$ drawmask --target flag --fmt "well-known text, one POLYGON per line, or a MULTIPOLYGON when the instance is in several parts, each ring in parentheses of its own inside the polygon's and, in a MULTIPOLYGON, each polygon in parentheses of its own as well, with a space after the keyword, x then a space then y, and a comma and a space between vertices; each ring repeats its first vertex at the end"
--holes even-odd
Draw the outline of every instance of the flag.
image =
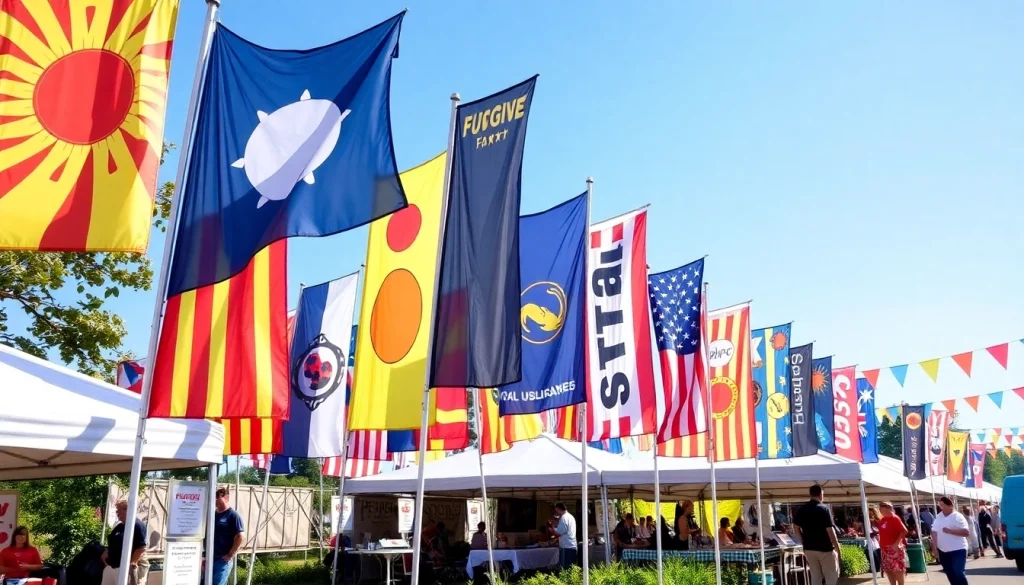
POLYGON ((251 418, 247 419, 225 419, 220 421, 224 428, 224 455, 268 454, 273 453, 280 453, 282 448, 281 420, 265 418, 260 419, 251 418))
POLYGON ((983 486, 983 480, 986 451, 986 444, 971 443, 968 451, 970 464, 965 467, 964 481, 963 485, 970 488, 979 489, 983 486))
POLYGON ((654 435, 641 435, 637 436, 635 440, 638 451, 644 452, 649 451, 653 448, 654 440, 654 435))
POLYGON ((558 437, 567 440, 576 441, 580 441, 579 409, 579 405, 572 405, 566 407, 560 408, 555 411, 556 415, 556 421, 554 427, 554 434, 558 437))
POLYGON ((613 454, 622 454, 623 452, 622 442, 620 438, 613 438, 611 439, 605 439, 598 441, 589 442, 587 447, 598 449, 613 454))
POLYGON ((536 80, 535 76, 517 85, 480 100, 459 105, 457 109, 453 160, 439 276, 438 299, 431 359, 430 386, 493 387, 518 382, 521 378, 520 271, 519 218, 522 162, 528 121, 536 80))
POLYGON ((503 416, 499 416, 499 409, 497 391, 482 389, 480 393, 482 400, 481 408, 480 447, 482 454, 495 453, 509 449, 515 442, 535 439, 542 433, 541 414, 524 414, 503 416))
POLYGON ((249 455, 249 459, 252 466, 258 469, 265 470, 269 468, 272 455, 268 454, 252 454, 254 455, 249 455))
POLYGON ((398 40, 403 13, 343 41, 308 50, 271 50, 249 42, 219 24, 213 36, 182 201, 169 283, 169 296, 221 281, 241 271, 257 251, 280 239, 297 236, 324 236, 348 230, 402 209, 407 204, 394 161, 389 102, 392 59, 397 56, 398 40))
POLYGON ((650 332, 650 308, 647 302, 646 210, 638 210, 591 226, 588 268, 587 321, 588 343, 587 354, 588 380, 587 441, 652 433, 656 431, 656 400, 650 332))
POLYGON ((797 347, 791 347, 789 354, 790 361, 791 391, 792 404, 791 409, 793 441, 793 456, 797 457, 808 456, 817 454, 818 449, 815 419, 815 403, 812 386, 814 376, 812 355, 813 343, 797 347))
POLYGON ((388 450, 388 431, 373 431, 362 430, 349 432, 347 452, 348 457, 355 459, 375 460, 386 461, 391 460, 391 454, 388 450))
POLYGON ((0 159, 0 249, 55 251, 119 251, 144 253, 147 249, 162 149, 168 74, 179 1, 175 0, 109 0, 84 4, 65 0, 0 1, 0 159))
POLYGON ((433 298, 445 163, 443 154, 401 174, 401 182, 409 202, 409 207, 370 224, 359 322, 363 324, 357 338, 357 351, 360 356, 359 375, 355 377, 348 429, 386 430, 419 429, 421 420, 423 390, 426 378, 427 339, 434 303, 433 298))
POLYGON ((965 469, 969 464, 968 454, 969 433, 965 432, 959 432, 950 430, 947 434, 948 438, 948 443, 947 447, 948 455, 948 461, 947 476, 951 481, 958 482, 963 482, 965 478, 965 469))
POLYGON ((671 439, 657 444, 657 452, 658 456, 667 457, 707 457, 707 433, 671 439))
POLYGON ((704 260, 700 259, 682 267, 648 276, 648 292, 661 368, 663 387, 663 412, 659 413, 657 428, 659 442, 678 437, 693 435, 707 431, 706 354, 702 341, 705 313, 702 309, 702 282, 704 270, 704 260))
POLYGON ((834 442, 836 454, 852 461, 862 462, 862 455, 859 434, 857 395, 855 383, 856 376, 855 365, 832 369, 832 384, 834 415, 834 442))
POLYGON ((878 463, 877 437, 877 423, 874 394, 874 389, 867 378, 857 378, 857 394, 858 420, 860 441, 863 463, 878 463))
POLYGON ((750 352, 749 346, 751 338, 749 303, 734 307, 715 311, 707 316, 708 355, 710 370, 710 397, 712 426, 708 431, 714 433, 714 455, 716 462, 757 457, 750 352))
POLYGON ((902 432, 904 476, 913 480, 922 479, 927 476, 924 407, 920 405, 916 406, 903 406, 902 432))
POLYGON ((330 477, 342 477, 342 465, 344 459, 344 476, 347 478, 354 478, 365 477, 381 473, 384 462, 377 460, 372 460, 344 458, 340 457, 329 457, 325 459, 322 465, 322 475, 330 477))
POLYGON ((243 271, 228 280, 172 297, 167 302, 158 346, 149 416, 169 418, 288 418, 288 342, 286 334, 287 290, 287 241, 281 240, 260 251, 243 271))
POLYGON ((788 458, 792 456, 792 420, 790 412, 790 393, 791 377, 789 362, 791 324, 787 324, 752 331, 752 371, 758 444, 758 456, 763 459, 788 458))
POLYGON ((295 328, 290 354, 290 387, 292 394, 289 419, 283 426, 283 455, 292 457, 315 458, 342 455, 344 410, 346 406, 347 370, 355 362, 351 351, 358 272, 332 281, 304 288, 299 297, 295 328))
POLYGON ((116 382, 119 387, 141 394, 145 369, 145 358, 138 360, 128 360, 121 362, 117 365, 116 382))
POLYGON ((585 365, 586 338, 584 326, 585 260, 587 229, 587 195, 583 194, 546 211, 520 218, 520 271, 522 286, 519 323, 521 327, 522 380, 500 388, 499 403, 501 415, 535 413, 582 402, 586 399, 584 384, 586 374, 585 365))
POLYGON ((823 358, 814 358, 813 363, 813 370, 811 376, 811 385, 814 397, 815 427, 818 439, 818 448, 825 451, 836 454, 836 447, 834 441, 834 401, 832 387, 832 357, 828 356, 823 358))
POLYGON ((940 410, 932 410, 929 414, 926 421, 927 452, 928 470, 929 475, 940 476, 946 474, 945 463, 946 436, 951 420, 949 412, 940 410))
MULTIPOLYGON (((469 444, 468 409, 467 390, 463 388, 439 388, 432 391, 434 407, 434 420, 428 431, 428 451, 447 450, 455 450, 467 448, 469 444)), ((388 431, 388 449, 391 453, 418 451, 420 442, 420 430, 412 430, 388 431)))

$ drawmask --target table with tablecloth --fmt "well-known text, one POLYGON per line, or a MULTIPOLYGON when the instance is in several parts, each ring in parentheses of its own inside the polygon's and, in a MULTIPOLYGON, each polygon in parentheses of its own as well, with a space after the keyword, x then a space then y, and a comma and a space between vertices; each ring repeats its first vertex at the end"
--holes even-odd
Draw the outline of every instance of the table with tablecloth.
POLYGON ((839 537, 838 540, 840 544, 859 546, 859 547, 866 548, 867 546, 867 538, 863 537, 839 537))
MULTIPOLYGON (((706 562, 715 562, 715 551, 711 549, 699 549, 695 550, 662 550, 662 560, 673 558, 706 562)), ((744 549, 721 549, 721 562, 731 562, 753 564, 760 564, 760 550, 756 548, 744 549)), ((657 550, 648 549, 623 549, 620 556, 623 561, 657 561, 657 550)), ((777 548, 765 548, 765 563, 778 561, 781 556, 781 549, 777 548)))
MULTIPOLYGON (((508 549, 493 549, 494 563, 499 566, 502 562, 507 561, 511 563, 513 573, 517 573, 522 570, 536 569, 557 566, 559 558, 559 549, 555 547, 536 547, 532 548, 508 549)), ((471 580, 474 575, 474 567, 488 564, 488 550, 472 550, 467 560, 466 571, 471 580)))

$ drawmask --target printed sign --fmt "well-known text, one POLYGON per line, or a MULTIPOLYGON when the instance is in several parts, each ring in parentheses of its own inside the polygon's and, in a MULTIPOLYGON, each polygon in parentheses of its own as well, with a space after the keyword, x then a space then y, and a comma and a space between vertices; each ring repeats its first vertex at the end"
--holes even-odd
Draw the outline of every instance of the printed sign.
POLYGON ((167 541, 166 546, 163 567, 163 585, 194 585, 200 582, 201 576, 203 541, 167 541))
POLYGON ((331 500, 331 534, 338 534, 339 519, 341 520, 342 532, 352 532, 353 528, 352 519, 353 498, 350 496, 345 496, 343 503, 340 496, 334 495, 331 500))
POLYGON ((415 504, 415 500, 408 498, 398 498, 398 515, 399 521, 398 533, 409 533, 413 532, 415 504))
POLYGON ((166 527, 166 538, 193 538, 202 539, 205 533, 206 513, 209 502, 207 486, 203 483, 187 482, 171 480, 168 491, 168 519, 166 527))
POLYGON ((482 522, 486 522, 483 516, 483 508, 481 500, 466 500, 467 512, 467 521, 469 532, 475 532, 479 523, 482 522))

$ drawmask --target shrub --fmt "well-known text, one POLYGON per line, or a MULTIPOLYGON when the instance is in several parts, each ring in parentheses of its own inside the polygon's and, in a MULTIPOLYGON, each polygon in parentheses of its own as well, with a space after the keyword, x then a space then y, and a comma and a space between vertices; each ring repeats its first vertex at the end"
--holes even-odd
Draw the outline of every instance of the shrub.
MULTIPOLYGON (((590 569, 590 585, 657 585, 657 572, 654 562, 640 565, 629 565, 622 563, 616 563, 609 565, 597 565, 590 569)), ((667 559, 663 565, 665 583, 684 585, 715 585, 716 579, 714 564, 674 559, 667 559)), ((578 566, 570 569, 553 573, 539 572, 522 580, 519 585, 582 585, 582 571, 578 566)), ((722 567, 722 585, 747 585, 747 571, 744 567, 731 565, 722 567)))
POLYGON ((841 544, 841 577, 850 577, 870 572, 870 565, 863 548, 856 545, 851 545, 841 544))
MULTIPOLYGON (((272 557, 257 557, 253 574, 253 584, 258 585, 310 585, 329 582, 331 571, 320 562, 310 561, 303 563, 285 562, 272 557)), ((238 582, 244 582, 248 573, 247 567, 239 566, 238 573, 238 582)))

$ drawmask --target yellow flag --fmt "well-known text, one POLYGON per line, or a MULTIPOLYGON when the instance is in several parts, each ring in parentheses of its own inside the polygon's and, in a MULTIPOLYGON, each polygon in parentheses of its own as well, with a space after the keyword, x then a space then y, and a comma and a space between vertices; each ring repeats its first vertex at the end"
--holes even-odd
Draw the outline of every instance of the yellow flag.
POLYGON ((947 453, 948 458, 947 475, 950 480, 959 482, 963 481, 964 473, 964 464, 969 459, 968 446, 968 440, 969 436, 967 432, 961 432, 949 431, 947 453))
POLYGON ((400 178, 409 204, 407 208, 370 223, 365 275, 356 349, 357 363, 352 391, 349 428, 353 430, 396 430, 420 428, 423 390, 426 376, 428 334, 434 306, 432 295, 437 274, 436 261, 441 219, 441 203, 446 157, 442 154, 419 166, 401 173, 400 178))
POLYGON ((933 381, 933 382, 937 382, 938 373, 940 360, 938 358, 918 362, 922 368, 933 381))

